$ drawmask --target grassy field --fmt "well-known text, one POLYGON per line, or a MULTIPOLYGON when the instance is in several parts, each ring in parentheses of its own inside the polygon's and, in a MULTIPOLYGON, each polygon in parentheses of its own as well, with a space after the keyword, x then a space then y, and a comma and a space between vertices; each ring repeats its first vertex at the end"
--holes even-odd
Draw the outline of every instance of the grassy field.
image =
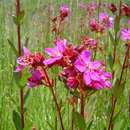
MULTIPOLYGON (((61 37, 68 39, 67 40, 76 44, 79 44, 78 37, 81 33, 79 26, 79 21, 82 16, 82 12, 78 9, 79 0, 21 0, 21 7, 25 12, 25 16, 21 31, 21 40, 23 45, 28 39, 28 46, 32 52, 38 51, 43 52, 43 48, 53 45, 54 36, 51 32, 51 22, 49 17, 53 16, 58 14, 58 11, 61 4, 64 3, 68 4, 71 10, 71 15, 65 27, 65 31, 61 37)), ((19 113, 19 89, 16 84, 13 77, 13 73, 16 62, 16 57, 13 52, 8 43, 8 38, 17 48, 17 39, 16 26, 13 21, 12 15, 15 14, 15 0, 0 0, 0 130, 14 130, 15 128, 12 117, 13 110, 17 110, 19 113)), ((42 86, 41 87, 30 89, 30 95, 25 105, 26 109, 25 114, 25 130, 31 130, 33 126, 38 130, 60 130, 60 124, 56 117, 55 105, 52 101, 52 97, 48 89, 42 86)), ((101 90, 90 97, 86 104, 85 110, 87 115, 88 115, 86 121, 89 124, 92 120, 92 125, 90 130, 106 130, 106 128, 110 114, 111 108, 111 91, 107 90, 101 90)), ((123 93, 119 98, 116 109, 116 113, 114 118, 115 128, 114 130, 130 130, 129 107, 129 98, 130 92, 129 88, 130 84, 130 73, 128 70, 128 75, 126 81, 125 89, 123 93)), ((70 130, 71 116, 72 115, 71 110, 72 109, 68 102, 68 98, 72 96, 71 95, 64 86, 63 82, 57 81, 57 96, 62 108, 61 110, 66 130, 70 130)), ((105 53, 105 59, 107 63, 108 70, 111 71, 107 60, 110 52, 112 52, 112 44, 109 37, 102 37, 101 44, 105 44, 106 48, 105 53)), ((123 56, 125 49, 123 42, 120 41, 118 48, 117 55, 119 55, 121 63, 122 64, 123 60, 123 56)), ((56 77, 57 70, 53 69, 51 75, 56 77)), ((104 55, 97 54, 97 59, 103 59, 104 55)), ((27 92, 28 88, 29 87, 25 87, 24 92, 27 92)), ((115 4, 119 2, 118 0, 114 0, 115 4)), ((83 0, 88 2, 91 0, 83 0)), ((79 110, 79 108, 76 109, 79 110)))

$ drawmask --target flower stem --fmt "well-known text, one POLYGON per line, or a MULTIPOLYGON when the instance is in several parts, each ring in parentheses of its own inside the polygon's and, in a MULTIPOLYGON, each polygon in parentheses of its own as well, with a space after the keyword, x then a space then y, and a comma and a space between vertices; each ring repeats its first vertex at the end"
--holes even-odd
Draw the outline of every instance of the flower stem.
POLYGON ((63 123, 60 109, 59 105, 57 101, 57 99, 55 95, 53 87, 50 87, 51 93, 52 91, 53 98, 55 102, 57 109, 57 110, 59 117, 62 129, 63 130, 65 130, 64 127, 63 123))
POLYGON ((84 105, 85 107, 84 100, 84 96, 85 95, 81 94, 80 99, 80 113, 84 119, 84 105))
MULTIPOLYGON (((108 130, 113 130, 114 125, 112 121, 113 119, 115 109, 117 100, 117 98, 113 96, 112 103, 112 111, 110 119, 109 124, 108 130)), ((129 44, 126 49, 124 60, 121 73, 119 81, 118 85, 119 84, 120 87, 122 79, 125 68, 127 61, 127 59, 129 55, 129 44)))
MULTIPOLYGON (((20 119, 21 124, 21 128, 24 129, 24 95, 23 88, 21 88, 20 91, 20 109, 21 121, 20 119)), ((18 53, 20 57, 21 55, 21 31, 20 24, 17 24, 17 32, 18 46, 18 53)), ((20 0, 16 0, 16 16, 18 17, 20 13, 20 0)), ((20 79, 22 76, 22 72, 20 72, 20 79)))
POLYGON ((46 80, 45 78, 46 81, 49 85, 50 90, 52 94, 54 102, 55 102, 57 109, 57 111, 59 118, 61 124, 62 130, 65 130, 64 127, 62 118, 59 104, 58 105, 57 97, 56 97, 53 87, 54 89, 54 84, 52 83, 51 82, 47 73, 45 69, 43 68, 45 74, 46 80))
MULTIPOLYGON (((83 118, 84 120, 84 113, 85 103, 85 99, 83 91, 81 89, 80 98, 80 114, 83 118)), ((82 130, 81 128, 80 130, 82 130)))
MULTIPOLYGON (((72 116, 71 126, 71 130, 74 130, 74 121, 72 116)), ((73 114, 75 110, 74 105, 72 108, 72 114, 73 114)))

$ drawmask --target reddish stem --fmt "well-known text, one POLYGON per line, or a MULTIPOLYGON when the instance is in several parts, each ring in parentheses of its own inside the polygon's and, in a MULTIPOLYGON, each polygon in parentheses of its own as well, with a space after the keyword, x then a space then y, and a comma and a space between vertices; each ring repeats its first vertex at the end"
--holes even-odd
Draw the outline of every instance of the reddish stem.
MULTIPOLYGON (((74 121, 72 116, 71 128, 71 130, 74 130, 74 121)), ((71 107, 73 107, 72 110, 72 114, 73 114, 75 110, 74 105, 71 107)))
MULTIPOLYGON (((112 122, 113 118, 116 105, 117 99, 117 98, 113 96, 112 105, 112 111, 110 119, 109 124, 108 130, 113 130, 114 124, 112 122)), ((125 67, 129 53, 129 46, 127 46, 126 50, 123 64, 121 73, 119 81, 118 85, 119 84, 120 87, 122 79, 125 67)))
MULTIPOLYGON (((21 122, 21 128, 24 129, 24 97, 23 88, 21 88, 20 91, 20 108, 21 122)), ((17 26, 17 31, 18 45, 18 53, 19 55, 17 56, 21 56, 21 31, 19 23, 17 26)), ((20 13, 20 0, 16 0, 16 16, 18 17, 20 13)), ((22 76, 22 72, 20 72, 20 79, 22 76)))
POLYGON ((58 103, 57 98, 54 91, 53 86, 54 88, 53 82, 52 84, 47 73, 45 69, 43 68, 45 74, 46 80, 46 81, 49 85, 50 90, 53 96, 53 98, 57 108, 57 112, 59 117, 62 129, 63 130, 65 130, 64 127, 62 118, 60 108, 58 103))
MULTIPOLYGON (((83 118, 84 120, 84 113, 85 103, 85 99, 84 94, 82 89, 81 88, 80 95, 80 114, 83 118)), ((82 86, 81 85, 81 87, 82 87, 82 86)), ((82 130, 82 129, 81 128, 81 130, 82 130)))

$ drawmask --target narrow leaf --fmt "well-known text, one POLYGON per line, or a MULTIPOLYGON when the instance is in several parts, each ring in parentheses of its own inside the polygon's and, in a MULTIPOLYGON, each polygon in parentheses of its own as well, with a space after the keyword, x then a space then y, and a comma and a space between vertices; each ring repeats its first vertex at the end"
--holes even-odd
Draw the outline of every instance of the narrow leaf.
POLYGON ((27 84, 27 80, 31 75, 31 74, 26 72, 26 74, 25 72, 23 77, 22 75, 22 78, 20 80, 20 86, 23 87, 27 84))
POLYGON ((81 129, 85 129, 86 126, 85 121, 81 115, 79 115, 81 114, 77 112, 73 112, 72 115, 74 122, 74 123, 76 127, 77 128, 81 129))
POLYGON ((90 130, 93 123, 93 119, 92 122, 91 120, 86 130, 90 130))
POLYGON ((21 127, 20 121, 20 117, 19 113, 14 110, 13 111, 13 116, 12 114, 13 122, 14 124, 16 129, 18 130, 22 130, 21 127))
POLYGON ((114 29, 115 33, 118 33, 120 29, 120 17, 118 16, 115 17, 114 25, 114 29))
POLYGON ((115 38, 114 38, 112 33, 109 31, 109 36, 112 43, 113 44, 115 45, 115 38))
POLYGON ((119 79, 117 79, 115 84, 112 90, 113 95, 117 98, 121 96, 123 93, 125 87, 125 83, 127 82, 123 82, 122 85, 121 83, 119 87, 119 79))
POLYGON ((29 97, 30 93, 30 89, 28 89, 24 97, 24 106, 26 104, 27 100, 29 97))
POLYGON ((18 52, 14 45, 13 44, 9 39, 7 39, 10 46, 15 55, 18 56, 18 52))

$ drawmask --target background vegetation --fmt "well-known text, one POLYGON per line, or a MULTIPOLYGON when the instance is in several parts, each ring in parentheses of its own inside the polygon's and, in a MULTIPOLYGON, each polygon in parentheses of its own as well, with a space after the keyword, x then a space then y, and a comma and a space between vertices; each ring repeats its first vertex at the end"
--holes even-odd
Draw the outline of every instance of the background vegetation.
MULTIPOLYGON (((58 14, 59 6, 63 3, 68 4, 71 9, 71 14, 70 19, 68 23, 64 33, 62 37, 66 38, 70 41, 78 44, 78 35, 80 34, 79 27, 79 20, 83 13, 78 9, 79 0, 21 0, 21 7, 25 12, 25 16, 24 21, 22 25, 22 42, 23 44, 28 41, 28 46, 32 52, 36 51, 38 50, 42 52, 44 48, 53 44, 53 39, 54 37, 51 32, 51 25, 50 16, 58 14)), ((13 75, 14 67, 16 63, 16 57, 12 51, 8 43, 8 39, 17 46, 17 42, 16 27, 13 21, 12 16, 15 12, 15 0, 0 0, 0 130, 14 130, 15 128, 12 118, 12 114, 13 110, 19 110, 19 90, 14 80, 13 75)), ((38 130, 52 130, 52 126, 53 128, 59 127, 59 122, 55 119, 55 106, 52 101, 51 93, 47 89, 43 87, 38 87, 40 88, 31 89, 29 98, 26 104, 27 110, 25 114, 25 130, 29 130, 34 126, 38 130), (56 123, 58 126, 55 126, 56 123)), ((107 124, 106 124, 109 116, 111 104, 111 91, 102 90, 93 95, 87 103, 85 110, 89 116, 88 122, 92 122, 91 130, 103 130, 107 124)), ((130 93, 129 87, 130 83, 129 77, 123 94, 118 101, 118 104, 116 109, 115 124, 115 130, 130 130, 130 119, 128 118, 129 110, 128 104, 128 100, 130 93)), ((71 119, 71 113, 68 111, 72 108, 68 103, 68 95, 70 95, 63 86, 63 84, 58 80, 57 87, 57 91, 59 91, 58 97, 61 101, 62 107, 62 113, 66 128, 69 130, 69 127, 71 119)), ((118 54, 124 51, 122 42, 118 48, 118 54)), ((102 38, 105 42, 105 40, 111 44, 109 39, 110 38, 102 38)), ((114 2, 118 5, 119 0, 114 0, 114 2)), ((58 70, 54 70, 53 77, 58 70)), ((111 51, 111 45, 107 48, 111 51)), ((91 0, 84 0, 85 2, 89 2, 91 0)), ((25 92, 29 89, 25 88, 25 92)), ((107 0, 110 2, 113 0, 107 0)), ((102 57, 101 55, 97 57, 102 57)))

